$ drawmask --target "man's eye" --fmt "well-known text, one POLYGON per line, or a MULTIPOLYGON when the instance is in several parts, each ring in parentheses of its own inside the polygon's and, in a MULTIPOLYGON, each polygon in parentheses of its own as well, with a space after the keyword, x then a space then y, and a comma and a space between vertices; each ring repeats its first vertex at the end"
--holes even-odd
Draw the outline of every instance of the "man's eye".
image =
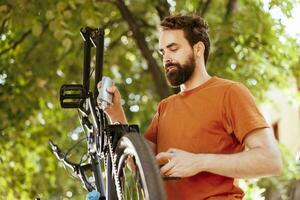
POLYGON ((174 52, 178 50, 178 48, 173 48, 175 49, 169 49, 173 52, 174 52))

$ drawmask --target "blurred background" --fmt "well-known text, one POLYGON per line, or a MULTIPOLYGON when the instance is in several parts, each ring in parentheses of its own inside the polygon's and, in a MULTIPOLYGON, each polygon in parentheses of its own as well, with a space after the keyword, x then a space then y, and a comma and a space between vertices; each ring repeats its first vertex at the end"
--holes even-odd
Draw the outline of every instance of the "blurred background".
MULTIPOLYGON (((172 14, 194 14, 203 16, 209 23, 212 47, 208 63, 209 74, 245 83, 254 95, 264 115, 272 126, 282 152, 284 167, 281 176, 256 180, 241 180, 240 184, 246 192, 246 199, 268 199, 275 200, 300 199, 300 174, 299 161, 300 153, 300 28, 300 0, 294 0, 169 0, 11 0, 0 0, 0 199, 85 199, 86 192, 81 187, 80 183, 72 178, 51 153, 47 141, 52 139, 66 150, 85 136, 77 120, 76 110, 61 110, 59 103, 59 88, 64 83, 81 83, 83 56, 83 42, 79 32, 80 28, 86 26, 105 28, 105 54, 104 74, 114 79, 122 94, 124 107, 129 122, 139 124, 142 132, 147 128, 160 100, 175 92, 167 84, 164 77, 161 58, 158 52, 158 25, 165 16, 172 14)), ((83 142, 70 153, 70 159, 78 163, 86 149, 83 142)))

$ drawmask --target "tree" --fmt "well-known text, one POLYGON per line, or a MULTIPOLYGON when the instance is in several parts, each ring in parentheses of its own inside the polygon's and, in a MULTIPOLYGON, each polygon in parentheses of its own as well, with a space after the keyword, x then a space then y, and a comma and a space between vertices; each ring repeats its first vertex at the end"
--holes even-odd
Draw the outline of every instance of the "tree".
MULTIPOLYGON (((163 0, 79 0, 61 1, 57 0, 29 1, 2 0, 0 4, 0 104, 1 111, 0 120, 0 159, 1 163, 0 186, 0 195, 9 199, 30 199, 40 196, 46 199, 75 196, 82 199, 85 195, 79 184, 68 177, 50 153, 46 142, 50 137, 66 148, 76 141, 70 138, 77 126, 75 112, 60 109, 58 101, 58 91, 61 84, 73 82, 80 83, 82 70, 82 40, 79 35, 79 29, 84 26, 105 27, 105 68, 104 73, 114 79, 124 98, 124 107, 130 122, 139 124, 143 132, 151 119, 159 100, 173 93, 164 80, 161 58, 158 53, 157 26, 162 18, 170 14, 185 13, 203 15, 209 24, 212 47, 208 67, 210 73, 222 77, 240 81, 247 85, 259 100, 263 100, 265 91, 272 87, 286 87, 292 77, 299 77, 299 48, 293 39, 287 36, 281 23, 273 19, 260 1, 240 0, 224 0, 220 1, 202 0, 171 1, 163 0)), ((280 1, 272 0, 268 7, 277 6, 288 16, 292 7, 297 1, 290 0, 280 1)), ((75 159, 79 159, 81 155, 79 150, 73 154, 75 159)), ((78 136, 83 137, 82 133, 78 136)))

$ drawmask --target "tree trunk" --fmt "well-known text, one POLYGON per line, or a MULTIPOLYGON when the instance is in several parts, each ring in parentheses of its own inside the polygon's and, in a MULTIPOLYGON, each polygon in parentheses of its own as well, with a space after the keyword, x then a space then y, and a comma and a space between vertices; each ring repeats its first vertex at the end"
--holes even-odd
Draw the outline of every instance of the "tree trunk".
POLYGON ((170 7, 169 2, 168 4, 167 0, 160 0, 156 2, 155 5, 155 9, 156 9, 161 21, 165 18, 165 17, 170 15, 170 10, 169 12, 170 7))
POLYGON ((238 0, 229 0, 227 4, 227 8, 225 16, 225 18, 228 18, 237 8, 238 0))
POLYGON ((160 70, 158 65, 155 59, 153 58, 152 53, 147 44, 144 34, 140 31, 139 27, 136 22, 136 21, 132 15, 132 14, 128 8, 124 3, 123 0, 116 0, 116 4, 121 14, 128 24, 133 34, 133 38, 134 38, 143 56, 146 60, 153 79, 155 84, 156 89, 158 93, 161 98, 165 98, 171 94, 170 89, 163 75, 160 70))

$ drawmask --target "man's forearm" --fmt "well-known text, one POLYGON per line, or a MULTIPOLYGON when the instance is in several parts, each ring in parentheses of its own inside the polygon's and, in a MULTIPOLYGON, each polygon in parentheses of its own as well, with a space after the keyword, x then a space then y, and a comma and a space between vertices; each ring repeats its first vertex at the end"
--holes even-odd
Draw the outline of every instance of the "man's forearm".
POLYGON ((123 109, 122 108, 121 106, 120 108, 116 109, 118 111, 110 114, 109 115, 109 116, 111 120, 112 123, 118 122, 122 124, 128 124, 126 117, 126 116, 123 109))
POLYGON ((199 162, 199 171, 206 171, 217 174, 230 177, 239 178, 256 178, 260 177, 269 176, 279 175, 280 173, 281 159, 276 157, 278 157, 276 152, 274 153, 266 151, 261 148, 254 148, 247 151, 234 154, 198 154, 199 162))

